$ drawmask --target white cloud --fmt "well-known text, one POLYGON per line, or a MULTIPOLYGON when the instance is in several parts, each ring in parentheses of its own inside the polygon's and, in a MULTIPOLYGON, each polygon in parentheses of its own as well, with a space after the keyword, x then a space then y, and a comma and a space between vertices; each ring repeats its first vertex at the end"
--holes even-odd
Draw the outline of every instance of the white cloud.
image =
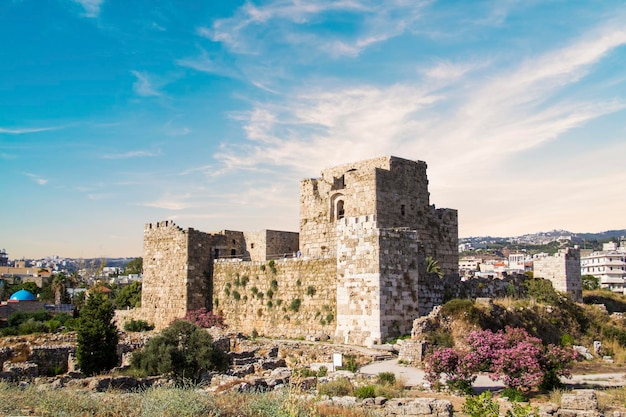
POLYGON ((181 210, 186 209, 192 207, 190 200, 191 194, 188 193, 180 195, 173 195, 167 194, 157 200, 143 203, 138 205, 149 207, 171 210, 181 210))
POLYGON ((85 16, 88 17, 93 18, 98 16, 100 12, 101 6, 104 2, 104 0, 73 0, 82 6, 85 11, 85 16))
POLYGON ((133 84, 133 89, 135 92, 137 94, 144 97, 159 96, 162 94, 155 88, 153 84, 146 74, 138 71, 130 71, 137 79, 133 84))
POLYGON ((241 78, 241 74, 231 65, 228 65, 216 59, 209 56, 204 49, 199 57, 179 59, 175 63, 180 66, 193 69, 197 71, 211 73, 231 78, 241 78))
POLYGON ((282 42, 292 43, 308 55, 313 47, 322 53, 327 53, 333 56, 357 56, 364 49, 371 45, 402 34, 420 18, 422 9, 431 1, 405 1, 401 0, 381 2, 366 0, 327 1, 323 0, 276 0, 262 6, 258 6, 248 3, 241 7, 233 17, 215 21, 211 27, 202 27, 197 30, 199 35, 224 44, 233 51, 240 53, 259 54, 260 40, 270 30, 273 38, 282 42), (351 13, 357 15, 361 21, 354 33, 345 34, 340 32, 320 34, 310 29, 304 24, 318 19, 321 15, 334 12, 351 13))
POLYGON ((25 175, 32 179, 34 181, 38 184, 42 186, 47 184, 49 182, 48 179, 46 179, 42 177, 35 174, 29 173, 25 173, 25 175))
POLYGON ((148 151, 139 150, 135 151, 130 151, 122 153, 110 154, 106 154, 101 157, 107 159, 124 159, 140 157, 153 157, 161 155, 160 150, 154 151, 148 151))
POLYGON ((617 26, 592 33, 562 48, 549 50, 539 55, 506 67, 492 65, 492 59, 479 62, 475 56, 467 63, 441 62, 420 71, 424 78, 389 86, 363 86, 324 89, 320 83, 315 90, 303 89, 283 97, 283 101, 256 103, 250 112, 234 115, 242 120, 249 143, 236 147, 226 146, 215 156, 224 164, 221 173, 234 170, 276 165, 290 168, 296 173, 307 174, 333 164, 388 154, 395 154, 428 161, 442 184, 458 180, 459 174, 468 170, 480 172, 498 165, 512 156, 543 145, 595 119, 625 108, 626 103, 618 99, 601 99, 594 95, 567 96, 568 88, 580 82, 599 60, 626 42, 626 31, 617 26), (449 83, 432 81, 442 79, 455 83, 455 91, 441 90, 449 83))
POLYGON ((56 127, 52 127, 32 128, 4 128, 0 127, 0 134, 5 134, 18 135, 31 133, 35 133, 47 131, 56 130, 64 128, 64 126, 60 126, 56 127))

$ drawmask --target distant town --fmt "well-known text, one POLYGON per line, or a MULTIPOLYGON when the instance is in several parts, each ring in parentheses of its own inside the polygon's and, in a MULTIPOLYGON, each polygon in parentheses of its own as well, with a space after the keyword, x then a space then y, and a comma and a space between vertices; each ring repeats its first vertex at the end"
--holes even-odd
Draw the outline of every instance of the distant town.
MULTIPOLYGON (((538 260, 555 255, 565 248, 576 248, 580 250, 580 272, 583 277, 594 277, 596 281, 589 284, 621 293, 626 292, 626 228, 596 233, 574 233, 563 230, 556 230, 512 237, 496 237, 488 236, 459 238, 459 274, 463 280, 475 278, 497 278, 518 273, 532 273, 538 260)), ((49 285, 54 275, 61 274, 74 277, 74 288, 68 285, 66 289, 71 297, 95 285, 119 288, 141 280, 141 268, 134 265, 130 273, 126 269, 130 262, 141 259, 132 257, 114 258, 96 258, 82 259, 53 256, 37 259, 22 258, 18 259, 10 259, 10 252, 5 249, 0 249, 0 290, 6 298, 6 291, 1 291, 6 287, 20 283, 32 282, 40 288, 49 285)))

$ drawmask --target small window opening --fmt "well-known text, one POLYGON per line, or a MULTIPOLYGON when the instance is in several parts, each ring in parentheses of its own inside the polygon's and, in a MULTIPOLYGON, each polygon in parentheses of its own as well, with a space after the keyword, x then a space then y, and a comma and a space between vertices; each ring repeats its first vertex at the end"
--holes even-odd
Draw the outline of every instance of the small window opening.
POLYGON ((344 201, 342 200, 338 200, 337 203, 337 220, 342 219, 343 219, 345 214, 344 207, 344 201))
POLYGON ((218 259, 219 257, 219 250, 220 249, 216 248, 214 250, 214 259, 218 259))
POLYGON ((255 244, 253 243, 251 243, 251 249, 254 249, 255 244))
POLYGON ((404 216, 405 216, 405 206, 403 203, 401 206, 401 215, 404 216))
POLYGON ((231 256, 236 256, 236 249, 231 249, 231 256))

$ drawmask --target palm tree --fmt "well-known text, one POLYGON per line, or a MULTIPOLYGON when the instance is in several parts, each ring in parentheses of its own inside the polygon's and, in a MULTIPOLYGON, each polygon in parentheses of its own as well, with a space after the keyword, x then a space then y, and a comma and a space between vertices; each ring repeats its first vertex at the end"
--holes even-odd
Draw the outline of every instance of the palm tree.
POLYGON ((51 287, 54 292, 55 296, 55 305, 61 305, 62 294, 64 293, 66 284, 66 278, 65 274, 61 272, 60 274, 55 274, 52 280, 51 287))
POLYGON ((435 274, 440 278, 442 278, 444 274, 443 273, 442 269, 437 260, 430 256, 429 256, 425 258, 426 264, 426 272, 429 274, 435 274))

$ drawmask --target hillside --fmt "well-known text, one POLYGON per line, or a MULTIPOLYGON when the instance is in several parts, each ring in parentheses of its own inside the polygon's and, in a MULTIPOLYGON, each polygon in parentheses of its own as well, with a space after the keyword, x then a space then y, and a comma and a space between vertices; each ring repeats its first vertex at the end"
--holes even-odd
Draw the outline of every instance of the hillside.
POLYGON ((570 345, 581 345, 593 352, 594 341, 602 341, 601 356, 611 356, 616 365, 626 365, 626 321, 623 315, 626 310, 626 297, 606 291, 589 291, 584 293, 584 304, 574 303, 569 298, 557 293, 549 286, 538 286, 519 298, 505 298, 495 299, 491 302, 478 302, 467 299, 452 299, 442 306, 438 318, 432 318, 424 337, 435 346, 460 347, 464 345, 468 333, 473 330, 486 329, 497 331, 507 326, 524 328, 532 335, 540 338, 545 344, 570 345))

